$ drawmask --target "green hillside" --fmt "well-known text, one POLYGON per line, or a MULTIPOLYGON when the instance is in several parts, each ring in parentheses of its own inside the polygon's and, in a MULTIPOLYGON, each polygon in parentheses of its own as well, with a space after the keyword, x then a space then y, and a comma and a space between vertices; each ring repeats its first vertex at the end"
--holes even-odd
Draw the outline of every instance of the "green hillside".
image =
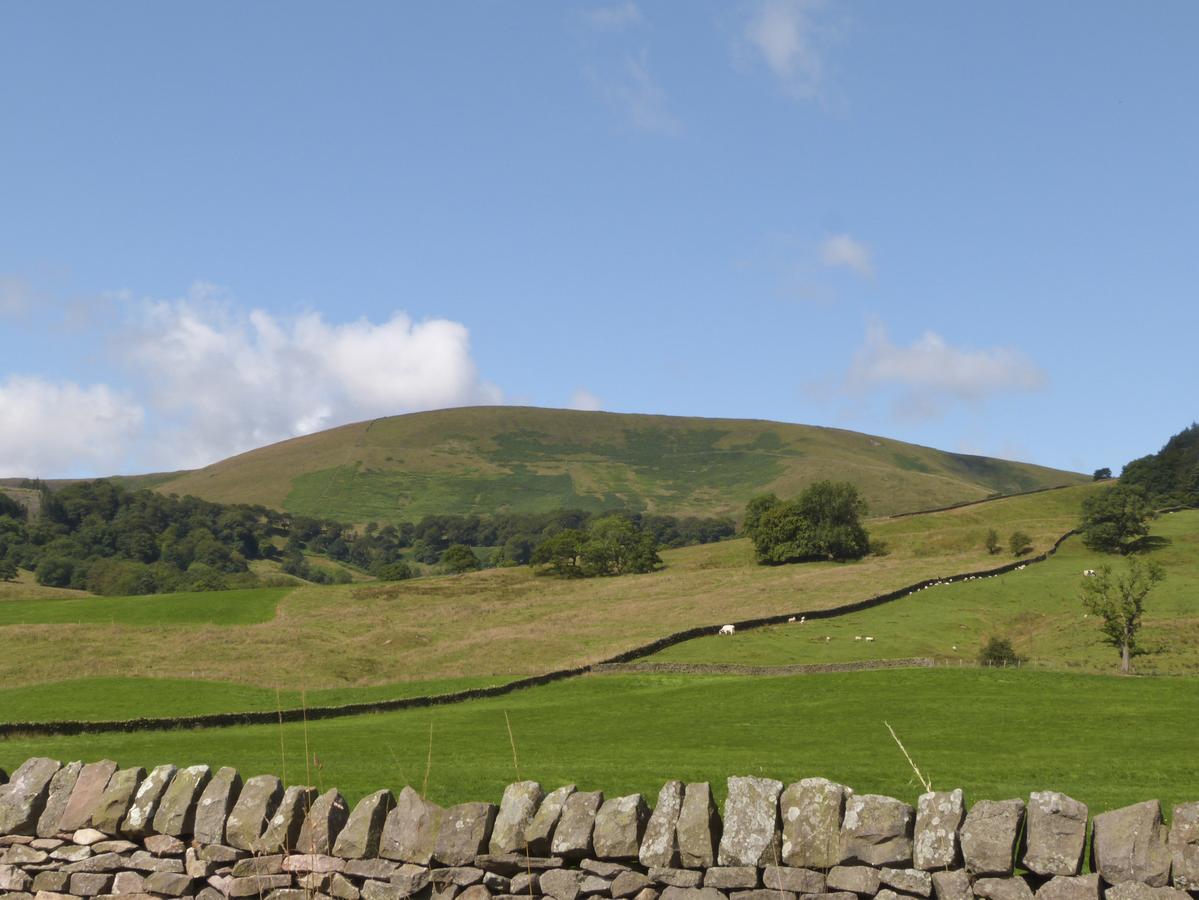
POLYGON ((820 478, 850 479, 861 489, 875 515, 929 508, 1086 480, 1079 474, 983 457, 951 453, 839 429, 752 420, 710 419, 508 407, 480 407, 411 414, 353 424, 268 446, 165 480, 157 489, 218 501, 258 503, 302 514, 362 522, 418 520, 422 515, 544 511, 563 507, 639 510, 681 515, 738 515, 749 497, 767 490, 790 496, 820 478))

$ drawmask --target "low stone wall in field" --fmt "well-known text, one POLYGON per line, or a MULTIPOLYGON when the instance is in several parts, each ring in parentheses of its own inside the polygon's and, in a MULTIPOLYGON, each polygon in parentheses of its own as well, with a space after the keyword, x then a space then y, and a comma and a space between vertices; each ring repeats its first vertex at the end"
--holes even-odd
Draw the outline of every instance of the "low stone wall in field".
POLYGON ((915 805, 881 795, 861 795, 821 777, 788 784, 761 777, 730 777, 722 818, 708 783, 666 782, 651 808, 642 795, 614 797, 565 785, 548 793, 533 781, 510 784, 498 803, 474 802, 442 809, 411 788, 371 793, 351 809, 338 791, 284 785, 272 775, 244 779, 231 768, 159 766, 149 773, 107 761, 66 764, 35 757, 0 782, 0 899, 51 900, 98 897, 299 900, 514 900, 518 897, 557 900, 836 900, 924 898, 947 900, 1188 900, 1199 890, 1199 802, 1178 805, 1168 830, 1155 800, 1088 817, 1088 807, 1058 792, 1033 792, 1028 799, 977 800, 967 811, 961 790, 923 793, 915 805), (1088 844, 1093 874, 1081 874, 1088 844))

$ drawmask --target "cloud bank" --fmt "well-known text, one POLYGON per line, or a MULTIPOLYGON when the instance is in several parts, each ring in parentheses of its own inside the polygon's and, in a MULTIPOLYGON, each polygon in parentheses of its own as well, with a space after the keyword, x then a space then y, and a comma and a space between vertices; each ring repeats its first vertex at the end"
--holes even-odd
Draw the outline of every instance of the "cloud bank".
POLYGON ((844 380, 844 391, 859 398, 881 392, 891 392, 895 411, 900 418, 919 419, 935 418, 943 414, 946 407, 955 402, 977 403, 1001 393, 1038 391, 1046 386, 1047 379, 1043 370, 1018 350, 1005 347, 974 349, 955 347, 934 331, 926 331, 909 345, 901 346, 892 342, 883 323, 877 319, 870 319, 864 343, 855 353, 844 380))
POLYGON ((469 330, 461 323, 439 318, 416 321, 402 311, 377 324, 366 319, 334 324, 315 311, 288 318, 239 307, 213 287, 199 284, 182 300, 125 302, 125 320, 111 346, 128 375, 129 391, 121 393, 102 383, 87 386, 11 376, 0 389, 0 412, 6 424, 0 439, 0 475, 110 474, 126 470, 195 467, 272 442, 363 419, 438 408, 500 402, 501 391, 482 380, 471 353, 469 330))
POLYGON ((744 30, 744 40, 754 55, 761 59, 787 93, 801 99, 811 99, 819 96, 824 85, 825 65, 820 46, 820 34, 813 17, 825 4, 820 0, 762 0, 755 7, 744 30))

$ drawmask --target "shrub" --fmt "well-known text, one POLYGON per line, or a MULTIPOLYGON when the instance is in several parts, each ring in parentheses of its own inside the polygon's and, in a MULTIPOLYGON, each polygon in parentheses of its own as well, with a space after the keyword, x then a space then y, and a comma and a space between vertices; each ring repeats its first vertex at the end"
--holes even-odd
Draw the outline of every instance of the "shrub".
POLYGON ((999 535, 996 529, 992 528, 987 531, 985 539, 985 547, 989 554, 994 555, 1000 552, 1001 547, 999 535))
POLYGON ((866 506, 855 486, 847 482, 820 481, 811 485, 796 499, 782 502, 771 494, 753 498, 747 506, 744 529, 753 542, 758 561, 764 565, 819 560, 846 560, 862 558, 870 549, 869 537, 859 518, 866 513, 866 506))
POLYGON ((1015 652, 1009 639, 992 636, 979 654, 978 659, 981 666, 1014 666, 1025 660, 1015 652))
POLYGON ((1013 556, 1020 557, 1029 553, 1032 549, 1032 539, 1028 534, 1020 530, 1015 530, 1011 535, 1009 541, 1009 547, 1013 556))
POLYGON ((441 555, 440 560, 441 564, 448 572, 456 574, 477 570, 481 568, 481 562, 470 547, 464 544, 454 544, 447 548, 441 555))
POLYGON ((379 580, 388 581, 394 581, 405 580, 413 577, 413 570, 402 560, 377 566, 372 572, 379 580))

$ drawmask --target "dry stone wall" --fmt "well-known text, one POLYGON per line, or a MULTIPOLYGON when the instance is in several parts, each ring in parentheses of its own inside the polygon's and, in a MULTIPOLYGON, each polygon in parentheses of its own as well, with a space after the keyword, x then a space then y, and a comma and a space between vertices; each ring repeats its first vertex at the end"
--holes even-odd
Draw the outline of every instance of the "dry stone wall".
POLYGON ((1156 800, 1090 816, 1086 805, 1052 790, 1000 801, 978 800, 968 810, 961 790, 924 793, 914 805, 813 777, 789 784, 761 777, 729 777, 723 818, 707 783, 666 782, 652 808, 641 794, 613 797, 569 785, 547 792, 533 780, 511 784, 497 803, 476 802, 441 808, 411 788, 371 793, 351 808, 338 791, 284 785, 272 775, 243 778, 231 768, 158 766, 150 772, 105 760, 89 763, 33 758, 7 777, 0 770, 0 900, 147 900, 153 898, 300 900, 606 900, 1180 900, 1199 897, 1199 802, 1175 806, 1169 830, 1156 800), (1083 874, 1089 839, 1093 874, 1083 874))

